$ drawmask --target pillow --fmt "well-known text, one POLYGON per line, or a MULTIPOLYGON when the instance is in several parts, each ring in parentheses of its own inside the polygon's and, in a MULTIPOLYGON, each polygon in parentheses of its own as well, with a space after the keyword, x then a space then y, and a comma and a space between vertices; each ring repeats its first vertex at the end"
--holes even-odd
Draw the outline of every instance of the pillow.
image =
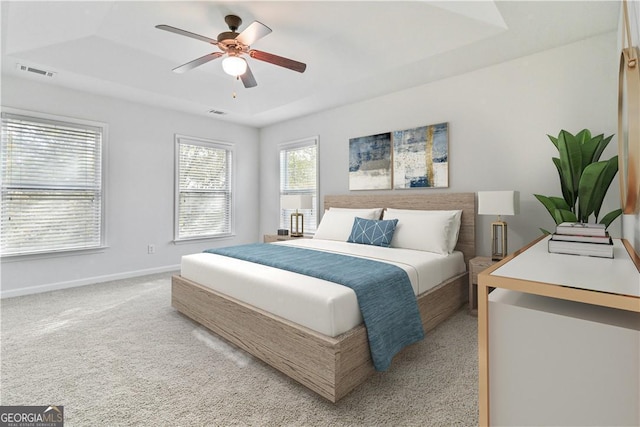
POLYGON ((350 236, 347 241, 352 243, 365 244, 386 247, 390 247, 390 246, 398 220, 397 219, 387 220, 371 220, 355 217, 350 236))
POLYGON ((366 208, 362 209, 350 208, 340 208, 332 207, 328 210, 347 212, 352 212, 357 214, 363 218, 368 218, 372 215, 374 216, 369 219, 375 219, 377 220, 382 218, 382 214, 383 208, 366 208))
POLYGON ((332 209, 326 210, 313 238, 329 240, 336 240, 346 242, 351 233, 355 216, 367 219, 379 219, 380 211, 377 209, 342 209, 330 208, 332 209))
POLYGON ((457 242, 462 210, 444 210, 430 211, 387 209, 384 218, 394 218, 399 220, 391 243, 392 247, 420 250, 442 254, 452 253, 457 242))

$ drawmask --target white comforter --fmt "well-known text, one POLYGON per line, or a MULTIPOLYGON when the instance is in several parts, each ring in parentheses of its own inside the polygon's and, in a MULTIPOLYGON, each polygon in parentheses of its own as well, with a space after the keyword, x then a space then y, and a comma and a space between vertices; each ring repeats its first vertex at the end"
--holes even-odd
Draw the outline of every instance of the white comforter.
MULTIPOLYGON (((341 285, 283 270, 210 253, 199 253, 182 257, 181 275, 185 278, 326 335, 334 337, 347 331, 361 323, 362 319, 355 294, 351 289, 341 285)), ((404 269, 409 276, 415 295, 421 294, 444 281, 465 271, 465 266, 462 254, 458 252, 445 256, 428 252, 394 248, 386 248, 335 241, 314 239, 300 239, 273 243, 339 253, 368 258, 390 263, 404 269)))

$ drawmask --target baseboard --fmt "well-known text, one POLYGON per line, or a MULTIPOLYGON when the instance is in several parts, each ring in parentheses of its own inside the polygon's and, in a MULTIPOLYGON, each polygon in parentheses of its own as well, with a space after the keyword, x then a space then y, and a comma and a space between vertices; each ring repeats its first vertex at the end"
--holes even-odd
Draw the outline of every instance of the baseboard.
POLYGON ((117 280, 127 279, 147 275, 175 271, 179 271, 181 265, 166 266, 148 269, 125 272, 76 280, 22 288, 4 291, 0 290, 0 299, 15 297, 46 292, 83 286, 117 280))

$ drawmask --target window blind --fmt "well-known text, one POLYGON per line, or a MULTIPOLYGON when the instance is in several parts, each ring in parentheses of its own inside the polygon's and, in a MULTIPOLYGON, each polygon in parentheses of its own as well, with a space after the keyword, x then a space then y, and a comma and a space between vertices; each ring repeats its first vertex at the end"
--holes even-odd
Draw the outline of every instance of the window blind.
POLYGON ((96 248, 102 246, 103 232, 102 210, 103 206, 102 161, 102 149, 104 128, 80 124, 7 113, 2 113, 1 160, 2 191, 0 227, 0 248, 2 255, 13 255, 96 248))
MULTIPOLYGON (((312 197, 313 209, 299 210, 304 216, 304 227, 305 233, 315 233, 317 226, 317 198, 318 194, 317 175, 318 159, 317 152, 318 138, 311 138, 291 143, 282 144, 280 151, 280 195, 307 195, 312 197)), ((290 229, 290 215, 296 211, 294 210, 280 208, 280 228, 290 229)))
POLYGON ((178 137, 177 142, 178 147, 177 180, 177 211, 176 240, 223 236, 232 234, 232 193, 231 189, 232 151, 230 146, 178 137))

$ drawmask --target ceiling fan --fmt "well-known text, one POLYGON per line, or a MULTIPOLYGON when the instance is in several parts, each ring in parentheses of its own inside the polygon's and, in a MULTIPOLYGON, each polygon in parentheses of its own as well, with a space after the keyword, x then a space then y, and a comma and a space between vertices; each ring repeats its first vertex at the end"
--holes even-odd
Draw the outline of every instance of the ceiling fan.
POLYGON ((203 41, 218 47, 222 51, 210 53, 173 69, 177 73, 183 73, 220 57, 224 57, 222 65, 226 73, 241 79, 245 88, 256 87, 257 83, 243 55, 247 55, 252 58, 303 73, 306 68, 306 64, 297 61, 254 49, 250 49, 251 44, 272 32, 270 28, 256 20, 240 33, 235 32, 242 23, 241 19, 234 15, 226 15, 225 21, 229 27, 230 31, 219 33, 217 40, 167 25, 157 25, 156 28, 203 41))

